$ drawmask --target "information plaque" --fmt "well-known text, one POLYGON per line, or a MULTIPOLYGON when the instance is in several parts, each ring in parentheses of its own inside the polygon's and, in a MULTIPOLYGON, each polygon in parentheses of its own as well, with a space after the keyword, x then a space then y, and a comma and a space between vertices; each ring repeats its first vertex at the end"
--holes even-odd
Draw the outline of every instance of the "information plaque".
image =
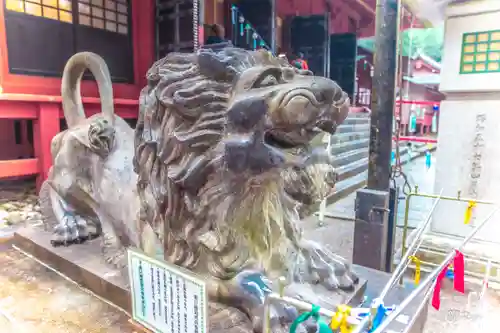
POLYGON ((169 263, 151 258, 136 250, 128 249, 128 263, 132 302, 132 319, 155 333, 207 333, 207 298, 205 282, 200 278, 185 270, 169 263))

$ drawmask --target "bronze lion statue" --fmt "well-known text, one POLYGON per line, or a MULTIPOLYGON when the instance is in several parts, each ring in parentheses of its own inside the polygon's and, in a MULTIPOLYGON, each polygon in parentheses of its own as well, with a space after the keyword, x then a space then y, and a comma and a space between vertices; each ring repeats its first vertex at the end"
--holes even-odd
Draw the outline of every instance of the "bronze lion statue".
MULTIPOLYGON (((349 99, 335 82, 292 67, 264 51, 250 51, 228 46, 221 48, 203 48, 195 53, 172 53, 155 63, 147 74, 148 86, 141 91, 139 117, 135 131, 123 120, 114 114, 110 76, 104 61, 93 53, 80 53, 70 59, 65 69, 62 86, 63 106, 68 128, 53 139, 53 167, 40 195, 48 227, 54 230, 54 245, 67 245, 101 235, 103 252, 107 261, 122 268, 126 265, 125 250, 129 245, 206 277, 211 304, 213 332, 239 328, 238 332, 260 331, 263 299, 272 287, 269 281, 285 275, 291 284, 287 292, 306 299, 315 293, 303 286, 321 286, 329 290, 351 290, 358 280, 346 262, 312 241, 303 239, 299 225, 302 216, 332 191, 337 176, 325 149, 311 147, 311 140, 324 132, 333 133, 346 117, 349 109, 349 99), (102 103, 102 113, 85 119, 79 89, 81 78, 86 69, 90 70, 98 82, 102 103)), ((278 319, 294 316, 294 310, 275 307, 273 314, 278 319)))

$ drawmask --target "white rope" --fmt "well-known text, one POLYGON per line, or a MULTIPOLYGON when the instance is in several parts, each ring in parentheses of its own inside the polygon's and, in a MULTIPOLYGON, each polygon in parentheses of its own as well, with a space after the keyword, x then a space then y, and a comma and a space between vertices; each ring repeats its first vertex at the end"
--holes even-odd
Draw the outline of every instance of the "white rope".
MULTIPOLYGON (((327 204, 327 197, 325 197, 321 202, 319 209, 318 216, 318 223, 319 225, 323 225, 325 217, 327 204)), ((332 135, 330 134, 326 134, 328 135, 328 139, 327 144, 326 151, 329 157, 331 154, 331 147, 332 135)))

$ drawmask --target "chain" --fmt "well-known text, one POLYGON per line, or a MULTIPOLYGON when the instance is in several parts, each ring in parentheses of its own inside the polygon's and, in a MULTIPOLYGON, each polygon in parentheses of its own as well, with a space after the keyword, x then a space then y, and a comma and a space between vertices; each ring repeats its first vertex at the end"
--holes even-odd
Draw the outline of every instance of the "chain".
POLYGON ((193 38, 194 51, 196 52, 199 48, 199 11, 199 0, 193 0, 193 38))
MULTIPOLYGON (((395 138, 394 142, 395 146, 395 158, 394 163, 391 167, 391 180, 395 189, 397 185, 397 179, 402 177, 403 181, 402 191, 406 196, 411 192, 412 188, 408 180, 407 175, 403 172, 401 159, 400 148, 400 128, 401 122, 400 117, 395 117, 396 123, 394 136, 395 138)), ((402 106, 400 102, 400 111, 402 106)))

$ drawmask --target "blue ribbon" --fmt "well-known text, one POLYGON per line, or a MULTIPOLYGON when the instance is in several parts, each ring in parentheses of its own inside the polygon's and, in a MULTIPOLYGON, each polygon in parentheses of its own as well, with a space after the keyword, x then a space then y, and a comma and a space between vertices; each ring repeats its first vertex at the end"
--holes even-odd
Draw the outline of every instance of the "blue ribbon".
POLYGON ((386 315, 388 309, 381 304, 380 304, 377 309, 376 315, 375 316, 372 322, 372 325, 369 332, 373 332, 379 327, 386 315))
POLYGON ((450 268, 448 268, 446 272, 445 276, 450 279, 454 279, 454 273, 452 269, 450 268))

